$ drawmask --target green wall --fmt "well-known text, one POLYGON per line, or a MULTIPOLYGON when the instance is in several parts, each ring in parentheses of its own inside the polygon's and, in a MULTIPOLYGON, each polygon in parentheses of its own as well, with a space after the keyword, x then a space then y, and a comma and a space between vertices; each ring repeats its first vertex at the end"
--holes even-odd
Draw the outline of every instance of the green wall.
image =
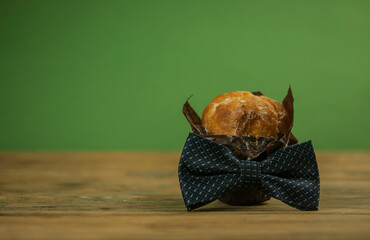
POLYGON ((318 150, 370 150, 369 136, 370 130, 369 92, 370 83, 370 1, 200 1, 47 1, 0 1, 0 150, 180 150, 190 129, 181 111, 183 102, 192 94, 191 103, 199 114, 212 98, 221 93, 239 90, 253 91, 260 90, 266 95, 279 101, 283 99, 290 83, 295 97, 295 123, 293 131, 300 141, 311 139, 318 150))

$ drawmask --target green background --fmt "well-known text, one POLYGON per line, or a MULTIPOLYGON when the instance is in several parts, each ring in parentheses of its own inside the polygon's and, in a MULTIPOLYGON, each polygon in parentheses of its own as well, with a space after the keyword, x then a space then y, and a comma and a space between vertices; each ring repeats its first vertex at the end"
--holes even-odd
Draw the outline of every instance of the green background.
POLYGON ((190 128, 181 112, 182 106, 189 95, 194 94, 190 101, 199 114, 214 97, 221 93, 239 90, 253 91, 260 90, 266 95, 279 101, 283 99, 290 83, 295 97, 295 123, 293 131, 300 141, 312 139, 317 150, 370 150, 369 136, 370 130, 369 94, 370 84, 370 1, 142 1, 0 1, 0 150, 178 150, 182 148, 190 128))

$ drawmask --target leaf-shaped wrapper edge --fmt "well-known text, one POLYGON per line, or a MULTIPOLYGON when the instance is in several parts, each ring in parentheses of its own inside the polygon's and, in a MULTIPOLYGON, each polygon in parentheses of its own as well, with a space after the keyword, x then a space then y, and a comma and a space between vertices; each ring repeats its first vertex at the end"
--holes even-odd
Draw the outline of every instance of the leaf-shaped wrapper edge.
POLYGON ((203 126, 202 127, 202 122, 200 118, 193 108, 191 106, 188 101, 189 100, 191 96, 186 100, 186 101, 183 107, 182 111, 190 125, 193 131, 193 133, 197 134, 202 135, 206 134, 206 132, 203 126))

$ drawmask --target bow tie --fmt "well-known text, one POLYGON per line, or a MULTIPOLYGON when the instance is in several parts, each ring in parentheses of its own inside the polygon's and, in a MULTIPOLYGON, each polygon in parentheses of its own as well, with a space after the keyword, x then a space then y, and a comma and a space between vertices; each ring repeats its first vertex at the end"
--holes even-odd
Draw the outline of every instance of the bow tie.
POLYGON ((304 142, 283 148, 276 151, 261 161, 247 160, 240 160, 234 156, 231 150, 223 145, 194 134, 190 133, 187 139, 181 155, 178 172, 180 184, 184 201, 188 211, 198 208, 225 196, 227 193, 237 188, 252 188, 264 191, 267 194, 295 208, 302 210, 317 210, 319 202, 320 184, 318 168, 314 151, 311 141, 304 142))

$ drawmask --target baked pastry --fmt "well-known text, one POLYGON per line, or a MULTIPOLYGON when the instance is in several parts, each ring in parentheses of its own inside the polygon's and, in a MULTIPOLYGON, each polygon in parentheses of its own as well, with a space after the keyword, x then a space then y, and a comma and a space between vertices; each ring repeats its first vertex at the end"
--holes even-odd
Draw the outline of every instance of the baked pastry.
POLYGON ((290 122, 288 113, 284 106, 274 100, 264 96, 245 91, 235 91, 237 92, 224 93, 214 98, 206 107, 203 112, 202 119, 202 124, 207 134, 214 135, 250 136, 261 137, 274 137, 280 134, 285 134, 289 127, 290 122))

